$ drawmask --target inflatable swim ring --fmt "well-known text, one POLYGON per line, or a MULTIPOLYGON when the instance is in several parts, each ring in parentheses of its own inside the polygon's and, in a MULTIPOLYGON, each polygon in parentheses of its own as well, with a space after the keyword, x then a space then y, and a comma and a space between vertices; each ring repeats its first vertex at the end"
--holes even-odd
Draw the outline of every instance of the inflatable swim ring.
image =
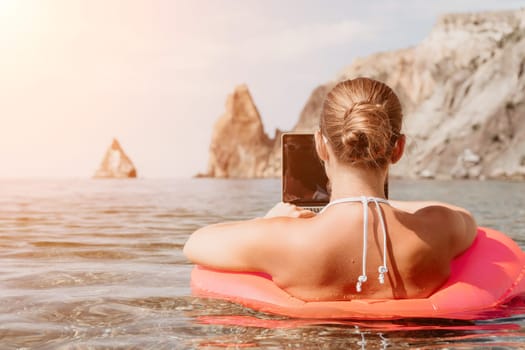
POLYGON ((243 273, 211 270, 197 265, 192 271, 191 280, 192 293, 196 296, 222 299, 234 302, 259 311, 297 318, 326 319, 364 319, 372 320, 406 318, 440 318, 473 319, 475 314, 490 310, 517 296, 525 295, 525 254, 514 241, 502 233, 488 228, 479 228, 476 238, 470 248, 451 262, 451 273, 447 281, 430 297, 419 299, 360 299, 345 301, 304 301, 291 296, 272 282, 271 276, 260 273, 243 273))

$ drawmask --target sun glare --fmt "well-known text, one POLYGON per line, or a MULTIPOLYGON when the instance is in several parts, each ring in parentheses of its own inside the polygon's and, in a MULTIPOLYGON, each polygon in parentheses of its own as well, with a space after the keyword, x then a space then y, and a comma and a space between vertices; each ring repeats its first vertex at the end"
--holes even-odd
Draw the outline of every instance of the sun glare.
POLYGON ((18 11, 19 11, 22 6, 23 2, 18 0, 0 0, 0 17, 3 19, 8 19, 14 17, 18 11))
POLYGON ((41 9, 41 4, 35 1, 15 0, 0 0, 0 27, 2 34, 9 36, 10 35, 18 33, 25 30, 29 25, 33 25, 36 19, 35 16, 41 9))

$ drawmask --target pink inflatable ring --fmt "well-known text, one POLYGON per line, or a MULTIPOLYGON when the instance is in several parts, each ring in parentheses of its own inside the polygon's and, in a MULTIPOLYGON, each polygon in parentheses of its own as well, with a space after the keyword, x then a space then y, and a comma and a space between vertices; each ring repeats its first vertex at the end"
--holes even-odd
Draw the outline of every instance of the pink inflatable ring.
POLYGON ((270 276, 259 273, 241 273, 212 270, 197 266, 193 269, 191 277, 192 293, 196 296, 222 299, 234 302, 259 311, 297 318, 326 319, 366 319, 371 320, 405 318, 441 318, 472 319, 477 314, 494 308, 517 296, 525 295, 525 254, 514 241, 502 233, 488 228, 479 228, 476 238, 471 247, 452 262, 450 278, 432 296, 420 299, 360 299, 345 301, 332 301, 306 302, 290 295, 273 283, 270 276))

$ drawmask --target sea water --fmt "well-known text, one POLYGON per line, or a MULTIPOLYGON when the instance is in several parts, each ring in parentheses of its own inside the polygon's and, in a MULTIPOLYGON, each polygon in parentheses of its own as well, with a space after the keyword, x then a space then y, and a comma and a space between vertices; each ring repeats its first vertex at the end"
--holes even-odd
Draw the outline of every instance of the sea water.
MULTIPOLYGON (((200 299, 190 296, 189 279, 192 266, 182 254, 182 248, 189 235, 198 228, 216 222, 245 219, 263 215, 280 197, 280 180, 223 180, 201 179, 166 180, 0 180, 0 349, 30 348, 45 349, 144 349, 219 349, 227 347, 257 349, 333 349, 338 348, 378 349, 414 348, 429 349, 462 348, 525 349, 525 308, 521 302, 511 305, 513 313, 494 313, 487 319, 470 322, 447 320, 406 320, 374 322, 293 320, 259 313, 227 302, 200 299)), ((481 182, 393 181, 390 186, 391 198, 399 199, 440 200, 466 207, 472 211, 480 224, 506 232, 525 250, 525 183, 499 182, 481 182)))

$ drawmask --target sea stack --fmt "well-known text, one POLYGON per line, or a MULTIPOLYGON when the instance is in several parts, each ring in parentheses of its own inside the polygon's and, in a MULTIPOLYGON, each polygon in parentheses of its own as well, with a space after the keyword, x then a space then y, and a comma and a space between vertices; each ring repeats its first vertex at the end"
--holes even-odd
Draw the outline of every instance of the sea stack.
POLYGON ((130 158, 126 154, 119 143, 117 139, 113 139, 112 143, 106 152, 99 168, 95 173, 93 177, 96 178, 137 178, 137 172, 130 158))
POLYGON ((268 158, 274 142, 265 134, 260 115, 246 85, 241 85, 236 87, 234 91, 227 99, 225 112, 217 121, 214 128, 211 142, 207 176, 222 178, 252 178, 265 176, 264 171, 267 166, 268 158))

